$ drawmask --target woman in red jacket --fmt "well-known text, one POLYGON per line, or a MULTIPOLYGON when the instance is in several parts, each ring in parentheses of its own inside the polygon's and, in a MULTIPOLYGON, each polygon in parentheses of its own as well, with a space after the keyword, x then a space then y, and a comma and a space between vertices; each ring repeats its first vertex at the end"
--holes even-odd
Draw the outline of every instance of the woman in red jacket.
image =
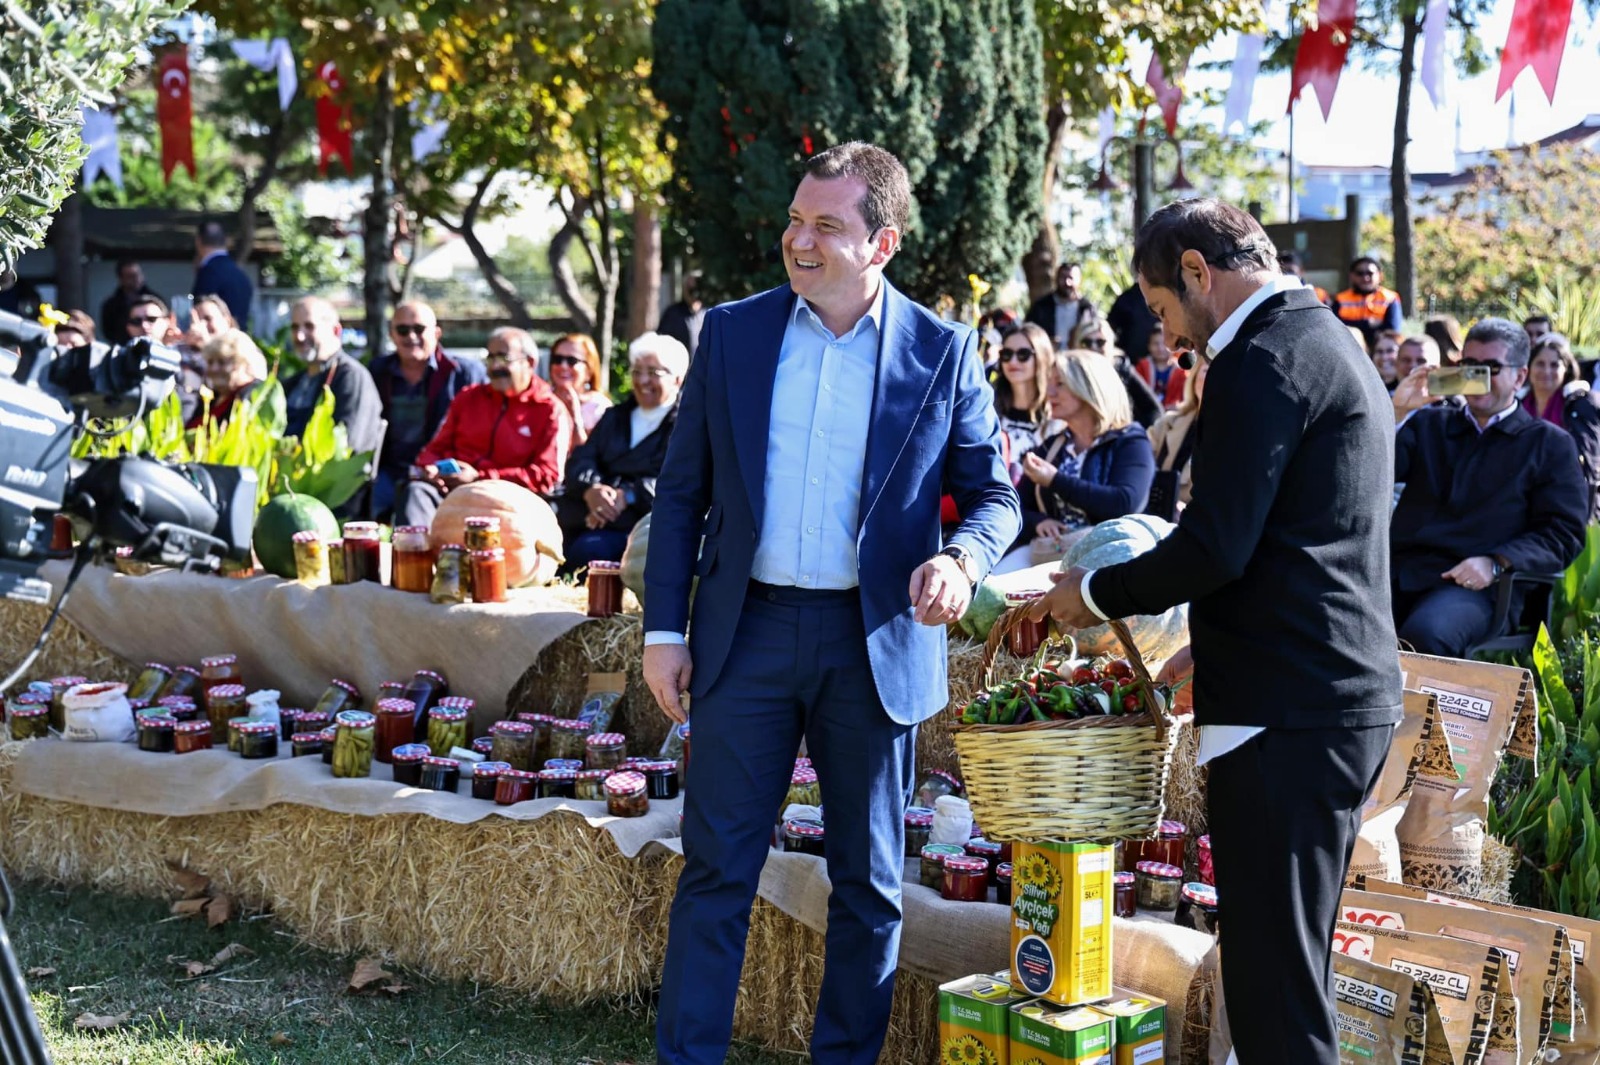
POLYGON ((562 482, 571 433, 570 417, 547 383, 536 375, 537 347, 528 332, 506 326, 490 333, 485 361, 489 383, 470 386, 455 396, 434 438, 418 454, 411 481, 402 487, 395 504, 395 525, 429 525, 443 497, 456 487, 482 479, 507 480, 546 496, 562 482))

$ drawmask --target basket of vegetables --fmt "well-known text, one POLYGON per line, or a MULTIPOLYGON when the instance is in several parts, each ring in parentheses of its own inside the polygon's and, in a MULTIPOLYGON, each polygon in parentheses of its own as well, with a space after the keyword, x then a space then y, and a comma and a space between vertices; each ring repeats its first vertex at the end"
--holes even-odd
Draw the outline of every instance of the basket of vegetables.
POLYGON ((1171 693, 1152 681, 1130 632, 1121 621, 1110 623, 1127 656, 1096 667, 1078 656, 1072 639, 1054 633, 1041 644, 1021 676, 1001 682, 993 675, 999 650, 1023 620, 1024 607, 1008 611, 992 629, 985 650, 985 690, 960 710, 953 736, 974 817, 988 837, 1006 840, 1111 840, 1154 837, 1163 816, 1166 787, 1180 724, 1170 713, 1171 693))

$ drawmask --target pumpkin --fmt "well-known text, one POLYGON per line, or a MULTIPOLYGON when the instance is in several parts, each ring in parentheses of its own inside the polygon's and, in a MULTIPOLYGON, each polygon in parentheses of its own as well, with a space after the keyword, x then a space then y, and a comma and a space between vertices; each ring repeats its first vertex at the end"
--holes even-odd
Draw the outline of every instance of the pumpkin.
POLYGON ((465 543, 464 524, 468 517, 494 517, 500 520, 500 541, 506 552, 507 585, 515 587, 552 583, 563 560, 563 538, 553 508, 530 489, 505 481, 484 479, 457 487, 446 495, 435 516, 429 531, 430 546, 436 551, 447 543, 465 543))
POLYGON ((644 573, 647 554, 651 515, 647 514, 632 528, 620 562, 621 568, 621 579, 624 586, 632 592, 642 605, 644 601, 644 573))
MULTIPOLYGON (((1126 561, 1152 549, 1175 528, 1173 524, 1151 515, 1130 515, 1100 523, 1069 548, 1058 567, 1063 572, 1075 567, 1097 569, 1126 561)), ((1142 656, 1150 663, 1164 661, 1188 643, 1187 604, 1181 604, 1159 615, 1128 618, 1128 627, 1142 656)), ((1086 654, 1121 653, 1120 642, 1106 624, 1073 633, 1081 652, 1086 654)))

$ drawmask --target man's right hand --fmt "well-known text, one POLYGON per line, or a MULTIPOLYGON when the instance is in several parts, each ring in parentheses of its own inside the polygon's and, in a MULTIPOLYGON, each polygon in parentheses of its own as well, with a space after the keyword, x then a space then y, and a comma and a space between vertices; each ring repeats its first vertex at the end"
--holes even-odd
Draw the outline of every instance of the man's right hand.
MULTIPOLYGON (((1172 686, 1185 679, 1191 677, 1194 669, 1190 645, 1186 645, 1165 662, 1155 679, 1158 684, 1172 686)), ((1192 712, 1193 706, 1193 685, 1187 685, 1174 696, 1172 711, 1179 715, 1192 712)))
POLYGON ((645 682, 663 713, 676 723, 686 723, 687 715, 682 703, 682 695, 688 691, 692 672, 691 656, 686 645, 670 643, 645 646, 642 670, 645 682))
POLYGON ((1433 367, 1425 365, 1418 367, 1398 382, 1391 397, 1397 423, 1408 414, 1436 402, 1427 392, 1427 375, 1433 367))

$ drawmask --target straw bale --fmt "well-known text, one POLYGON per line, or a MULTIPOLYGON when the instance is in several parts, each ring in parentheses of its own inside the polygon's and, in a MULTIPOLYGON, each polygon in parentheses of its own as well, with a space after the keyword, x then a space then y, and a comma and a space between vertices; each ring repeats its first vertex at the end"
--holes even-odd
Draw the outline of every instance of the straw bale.
POLYGON ((1518 863, 1518 852, 1495 837, 1486 835, 1484 842, 1481 885, 1478 897, 1487 902, 1499 904, 1511 904, 1515 902, 1512 896, 1511 885, 1518 863))
MULTIPOLYGON (((139 666, 123 661, 64 616, 59 618, 40 656, 12 689, 19 690, 31 681, 66 675, 81 675, 96 680, 119 682, 131 681, 138 673, 139 666)), ((0 676, 8 674, 27 654, 48 617, 49 608, 39 604, 21 602, 0 598, 0 676)))

